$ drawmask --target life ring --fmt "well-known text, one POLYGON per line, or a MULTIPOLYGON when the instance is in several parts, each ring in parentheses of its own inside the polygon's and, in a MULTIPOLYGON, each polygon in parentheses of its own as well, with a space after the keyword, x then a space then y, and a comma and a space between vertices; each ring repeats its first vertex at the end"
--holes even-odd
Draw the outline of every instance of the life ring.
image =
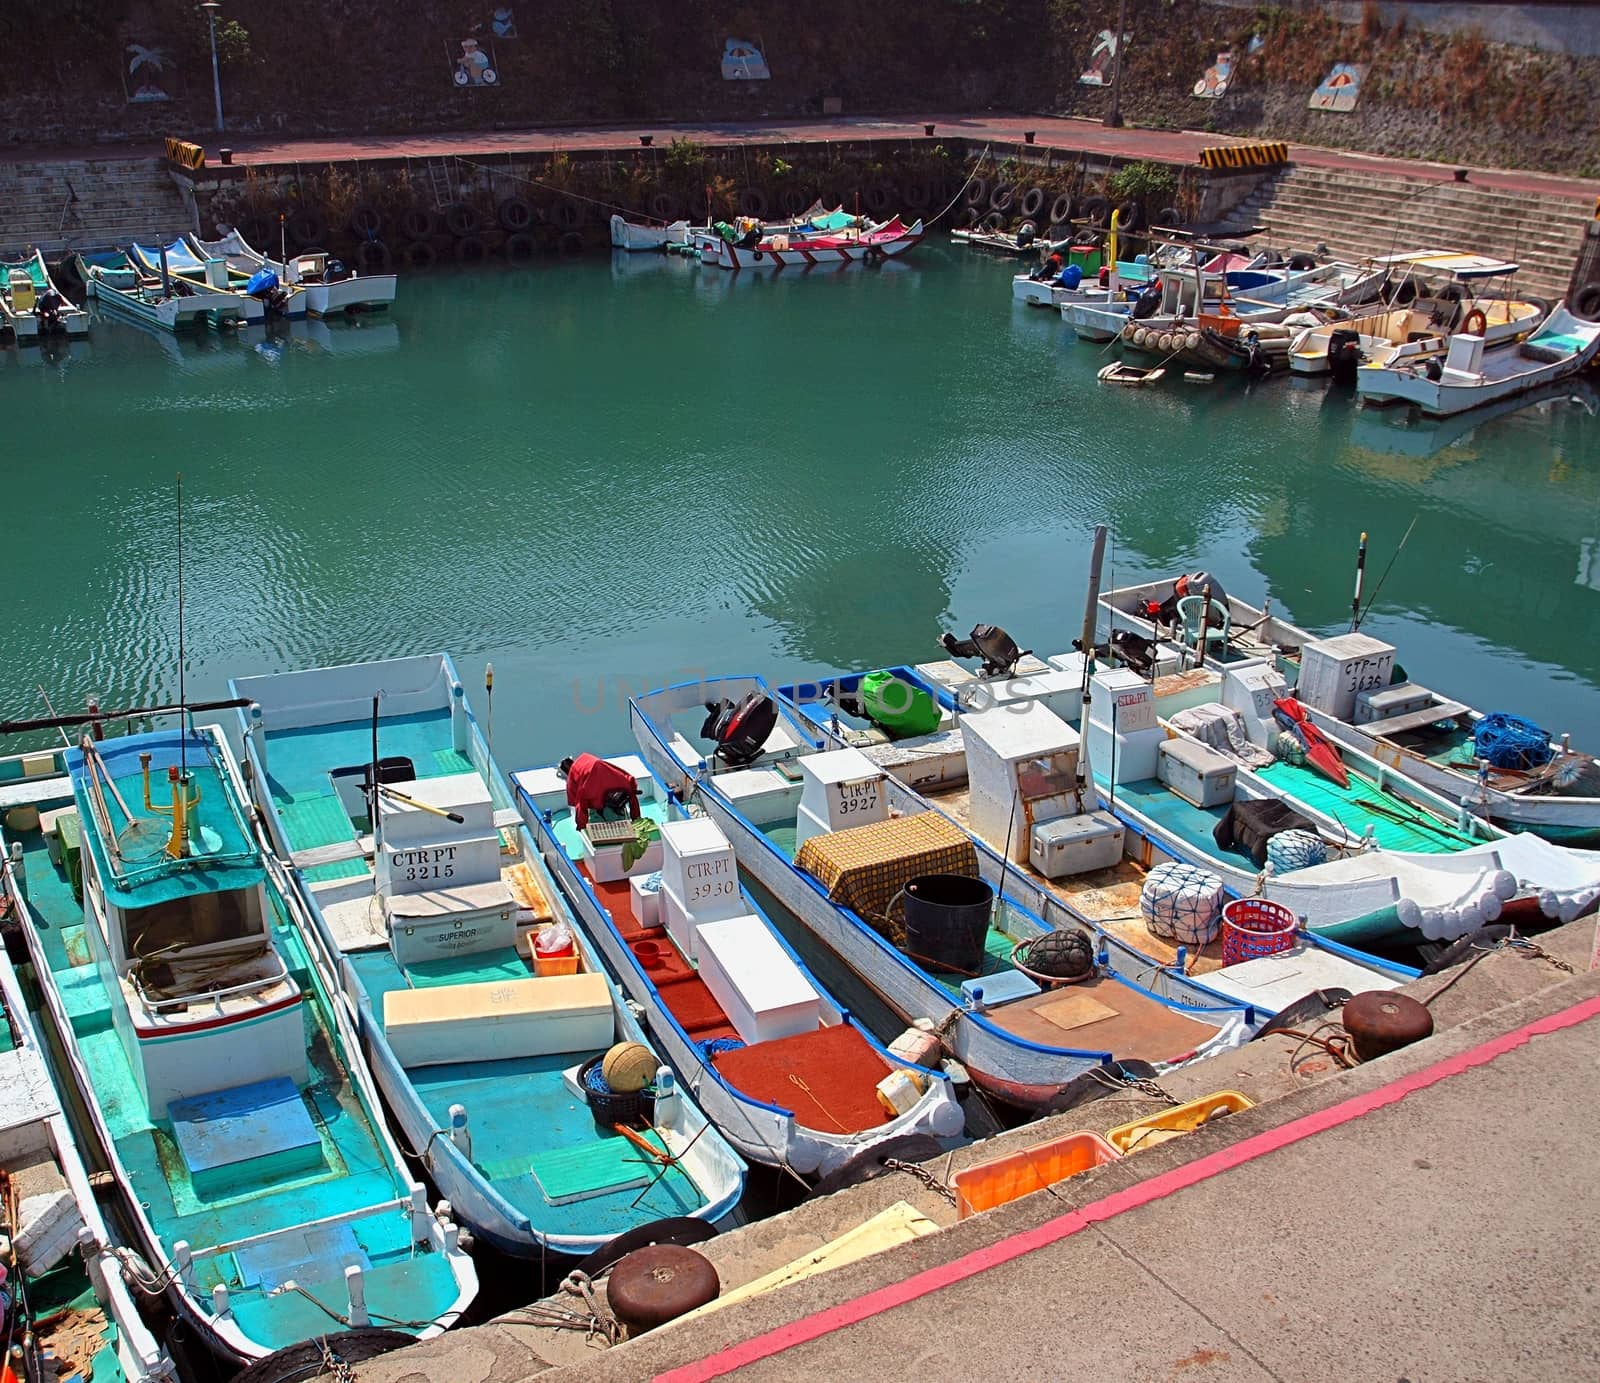
POLYGON ((1119 203, 1116 208, 1118 229, 1125 232, 1136 230, 1143 224, 1143 207, 1137 200, 1129 199, 1119 203))
POLYGON ((1583 288, 1574 296, 1572 304, 1574 315, 1588 321, 1600 321, 1600 282, 1591 282, 1583 288))
POLYGON ((384 241, 375 238, 359 241, 354 256, 360 272, 374 274, 388 273, 392 266, 392 253, 384 241))
POLYGON ((1057 196, 1050 206, 1050 220, 1052 224, 1064 223, 1069 220, 1072 208, 1072 198, 1070 193, 1064 192, 1057 196))
POLYGON ((980 207, 988 203, 990 192, 990 185, 986 179, 979 177, 974 177, 967 184, 964 194, 964 199, 969 206, 980 207))
POLYGON ((1079 213, 1082 218, 1095 226, 1102 228, 1108 226, 1111 209, 1110 201, 1102 196, 1092 196, 1084 201, 1079 208, 1079 213))
POLYGON ((455 245, 455 258, 458 263, 468 264, 481 262, 485 258, 487 250, 484 240, 478 235, 470 235, 460 238, 455 245))
POLYGON ((310 208, 304 208, 292 215, 288 222, 288 234, 300 245, 310 244, 323 240, 326 234, 326 222, 320 212, 310 208))
POLYGON ((667 222, 677 219, 681 214, 681 201, 675 193, 664 190, 654 194, 650 199, 648 205, 651 216, 656 220, 667 222))
POLYGON ((351 212, 348 222, 349 229, 359 239, 377 239, 384 227, 384 216, 380 210, 370 204, 360 204, 351 212))
POLYGON ((566 199, 556 205, 554 215, 557 225, 565 230, 575 230, 582 225, 585 218, 585 206, 577 201, 566 199))
POLYGON ((1483 337, 1487 328, 1487 321, 1486 314, 1480 309, 1473 308, 1465 317, 1461 329, 1462 334, 1483 337))
POLYGON ((439 220, 438 214, 431 208, 416 206, 407 209, 400 218, 400 226, 402 233, 408 240, 417 241, 427 240, 438 232, 439 220))
POLYGON ((1031 219, 1037 217, 1044 206, 1046 195, 1043 188, 1035 186, 1027 191, 1021 200, 1020 211, 1023 216, 1031 219))
POLYGON ((403 261, 409 269, 416 270, 431 268, 436 262, 437 254, 432 243, 426 240, 417 240, 409 243, 402 247, 401 253, 403 261))
POLYGON ((1156 223, 1164 227, 1171 228, 1180 226, 1183 222, 1182 212, 1175 206, 1166 206, 1158 210, 1156 214, 1156 223))
POLYGON ((1292 271, 1300 272, 1313 269, 1318 266, 1315 257, 1307 253, 1297 252, 1289 257, 1287 267, 1292 271))
POLYGON ((1011 208, 1016 198, 1015 188, 1010 185, 1006 184, 999 184, 993 190, 989 199, 989 205, 992 211, 1005 212, 1011 208))
POLYGON ((569 230, 561 235, 558 244, 558 250, 561 255, 567 257, 575 256, 581 253, 584 247, 582 237, 575 231, 569 230))
POLYGON ((516 232, 507 237, 503 248, 507 260, 513 262, 523 262, 532 258, 537 248, 536 243, 532 235, 526 232, 516 232))
POLYGON ((481 216, 476 207, 461 203, 454 203, 446 210, 444 218, 446 226, 450 233, 459 239, 477 234, 481 227, 481 216))
POLYGON ((498 222, 503 230, 513 234, 526 231, 533 221, 534 215, 532 206, 524 198, 514 196, 503 200, 498 204, 496 212, 498 222))
POLYGON ((740 194, 739 203, 741 215, 763 220, 768 214, 769 204, 766 194, 757 187, 747 187, 740 194))

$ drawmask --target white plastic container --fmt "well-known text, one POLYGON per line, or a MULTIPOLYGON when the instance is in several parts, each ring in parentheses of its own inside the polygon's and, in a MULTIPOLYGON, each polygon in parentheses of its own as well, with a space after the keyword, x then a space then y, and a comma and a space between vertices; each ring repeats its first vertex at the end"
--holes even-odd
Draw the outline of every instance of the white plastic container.
POLYGON ((1207 746, 1185 738, 1168 739, 1160 745, 1158 760, 1158 777, 1178 796, 1198 807, 1207 808, 1222 805, 1233 800, 1235 793, 1237 766, 1235 762, 1207 746))
POLYGON ((686 914, 700 923, 747 913, 741 897, 733 848, 717 824, 707 817, 668 822, 662 826, 661 888, 673 894, 686 914))
POLYGON ((1120 784, 1147 780, 1156 777, 1158 750, 1166 735, 1158 722, 1152 687, 1132 670, 1117 668, 1097 673, 1092 681, 1087 752, 1096 778, 1120 784))
POLYGON ((925 1092, 924 1080, 909 1070, 899 1069, 892 1072, 877 1084, 876 1091, 878 1102, 891 1117, 899 1117, 914 1108, 925 1092))
POLYGON ((796 850, 814 836, 888 819, 889 810, 884 771, 857 749, 847 748, 806 755, 797 761, 802 775, 803 787, 797 822, 796 850))
POLYGON ((1046 878, 1055 879, 1113 867, 1120 861, 1124 852, 1126 827, 1109 812, 1094 811, 1041 823, 1034 826, 1030 840, 1029 859, 1033 867, 1046 878))
POLYGON ((1369 689, 1356 694, 1352 722, 1361 725, 1422 710, 1434 702, 1433 692, 1406 681, 1399 684, 1369 689))
POLYGON ((1302 647, 1302 660, 1297 695, 1301 702, 1341 720, 1351 720, 1357 696, 1364 691, 1387 687, 1391 683, 1395 652, 1394 646, 1365 634, 1357 632, 1326 639, 1309 641, 1302 647))
POLYGON ((639 926, 647 928, 663 925, 660 920, 661 905, 660 900, 662 881, 658 873, 632 877, 630 881, 630 898, 633 914, 639 926))
POLYGON ((696 926, 700 976, 747 1045, 816 1030, 820 1019, 820 996, 759 917, 746 915, 703 924, 696 926))

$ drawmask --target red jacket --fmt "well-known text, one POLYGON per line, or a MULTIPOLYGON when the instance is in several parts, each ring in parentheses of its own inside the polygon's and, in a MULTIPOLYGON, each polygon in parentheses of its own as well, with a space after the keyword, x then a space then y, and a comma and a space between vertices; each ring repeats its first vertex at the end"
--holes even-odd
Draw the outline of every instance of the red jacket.
POLYGON ((607 793, 620 790, 636 797, 638 790, 636 780, 624 770, 590 753, 583 753, 575 759, 566 777, 566 801, 573 810, 577 827, 581 830, 587 826, 589 812, 601 810, 607 793))

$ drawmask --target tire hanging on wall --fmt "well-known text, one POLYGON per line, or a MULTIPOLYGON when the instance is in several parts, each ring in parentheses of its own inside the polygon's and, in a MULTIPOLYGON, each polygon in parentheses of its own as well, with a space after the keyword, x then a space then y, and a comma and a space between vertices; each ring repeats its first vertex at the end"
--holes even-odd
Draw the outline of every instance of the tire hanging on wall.
POLYGON ((375 239, 379 237, 385 224, 383 213, 376 207, 370 204, 364 203, 354 207, 348 220, 348 227, 351 233, 360 239, 375 239))
POLYGON ((497 220, 502 229, 512 234, 525 231, 532 225, 534 217, 533 207, 522 197, 511 197, 503 200, 498 204, 496 211, 497 220))
POLYGON ((921 179, 911 179, 906 184, 903 195, 906 205, 912 210, 922 210, 928 207, 932 198, 932 192, 927 182, 921 179))
POLYGON ((487 246, 480 235, 466 235, 457 240, 454 249, 455 258, 458 263, 469 264, 480 263, 487 255, 487 246))
POLYGON ((565 257, 572 257, 581 253, 584 247, 582 236, 575 231, 569 230, 561 235, 558 244, 558 252, 565 257))
POLYGON ((682 204, 677 194, 666 190, 654 194, 649 200, 648 208, 653 219, 664 222, 670 222, 677 219, 682 214, 682 204))
POLYGON ((533 236, 526 232, 517 232, 508 236, 503 248, 507 260, 514 263, 521 263, 530 260, 536 252, 537 247, 533 236))
POLYGON ((1006 212, 1011 208, 1016 198, 1015 188, 1007 184, 1000 184, 994 188, 989 199, 990 210, 998 212, 1006 212))
POLYGON ((392 254, 387 244, 379 239, 369 239, 358 242, 354 257, 359 272, 369 274, 382 274, 390 272, 392 265, 392 254))
POLYGON ((779 204, 784 214, 789 217, 799 216, 809 205, 810 199, 803 188, 795 187, 785 187, 779 197, 779 204))
POLYGON ((439 231, 439 216, 433 208, 414 206, 402 213, 400 220, 400 229, 407 240, 418 241, 428 240, 439 231))
POLYGON ((289 235, 299 244, 313 244, 326 238, 326 221, 320 212, 311 208, 302 208, 290 216, 287 225, 289 235))
POLYGON ((1116 208, 1119 231, 1131 231, 1139 229, 1143 222, 1143 207, 1137 200, 1129 199, 1119 203, 1116 208))
POLYGON ((444 216, 445 224, 450 233, 459 240, 477 234, 481 228, 482 218, 476 207, 462 203, 456 203, 448 207, 444 216))
POLYGON ((769 210, 769 201, 764 191, 755 187, 747 187, 739 194, 739 204, 741 215, 759 220, 767 217, 769 210))
POLYGON ((1111 205, 1108 199, 1102 196, 1090 196, 1079 205, 1079 215, 1095 226, 1103 229, 1108 226, 1111 212, 1111 205))
POLYGON ((990 185, 987 180, 981 177, 974 177, 967 184, 963 197, 968 206, 979 207, 987 204, 990 194, 990 185))
POLYGON ((886 183, 875 183, 867 188, 862 201, 868 212, 879 218, 891 209, 894 201, 893 189, 886 183))
POLYGON ((1043 188, 1036 186, 1029 189, 1021 200, 1020 211, 1023 216, 1030 219, 1036 218, 1044 208, 1046 194, 1043 188))
POLYGON ((402 248, 401 255, 403 263, 411 270, 421 270, 433 267, 437 260, 437 253, 432 243, 427 240, 417 240, 409 243, 402 248))
POLYGON ((1591 282, 1579 290, 1572 299, 1574 315, 1588 321, 1600 321, 1600 282, 1591 282))
POLYGON ((1070 193, 1064 192, 1055 197, 1050 209, 1050 220, 1052 224, 1065 223, 1069 221, 1072 209, 1072 198, 1070 193))
POLYGON ((586 212, 584 204, 568 198, 557 204, 554 214, 555 223, 564 230, 575 230, 584 223, 586 212))
POLYGON ((984 215, 980 223, 981 229, 987 233, 998 232, 1004 225, 1004 218, 1000 212, 992 211, 984 215))
POLYGON ((1156 211, 1155 224, 1169 228, 1179 227, 1183 224, 1182 212, 1175 206, 1165 206, 1156 211))

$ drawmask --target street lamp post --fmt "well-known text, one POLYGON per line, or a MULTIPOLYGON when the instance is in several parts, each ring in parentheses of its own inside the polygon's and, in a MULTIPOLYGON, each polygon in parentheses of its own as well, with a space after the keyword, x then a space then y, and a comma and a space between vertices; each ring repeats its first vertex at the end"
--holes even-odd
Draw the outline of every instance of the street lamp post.
POLYGON ((201 0, 201 6, 206 12, 208 17, 213 74, 216 120, 216 127, 219 132, 224 131, 224 125, 215 24, 216 15, 221 6, 219 0, 201 0))
POLYGON ((1116 22, 1115 45, 1113 63, 1111 109, 1102 121, 1105 127, 1121 128, 1124 123, 1120 110, 1120 73, 1122 61, 1126 15, 1126 0, 1119 0, 1118 16, 1116 22))

